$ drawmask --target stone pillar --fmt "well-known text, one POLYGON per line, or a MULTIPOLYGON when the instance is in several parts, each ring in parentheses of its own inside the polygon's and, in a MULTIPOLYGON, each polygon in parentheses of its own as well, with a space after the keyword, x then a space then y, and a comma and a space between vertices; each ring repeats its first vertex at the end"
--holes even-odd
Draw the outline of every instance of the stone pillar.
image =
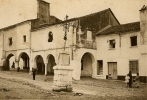
POLYGON ((19 61, 17 60, 15 60, 15 68, 18 68, 19 66, 19 61))
POLYGON ((147 6, 144 5, 141 9, 140 12, 140 41, 141 45, 146 44, 147 44, 147 6))
POLYGON ((53 91, 68 91, 68 92, 72 91, 72 74, 73 70, 71 66, 70 67, 69 58, 70 58, 69 54, 65 53, 60 53, 59 58, 59 63, 55 66, 53 67, 54 71, 54 78, 53 87, 53 91))
POLYGON ((30 63, 29 75, 30 74, 32 73, 32 68, 34 68, 34 62, 30 60, 29 64, 30 63))
POLYGON ((47 75, 47 67, 48 63, 45 63, 45 75, 47 75))
POLYGON ((56 66, 52 69, 54 69, 54 80, 53 85, 54 83, 53 87, 53 91, 68 91, 68 92, 72 91, 72 73, 73 69, 71 68, 69 67, 71 66, 56 66))
POLYGON ((16 59, 15 61, 15 65, 18 73, 20 71, 19 62, 20 61, 16 59))
POLYGON ((25 67, 25 60, 23 58, 23 70, 25 67))

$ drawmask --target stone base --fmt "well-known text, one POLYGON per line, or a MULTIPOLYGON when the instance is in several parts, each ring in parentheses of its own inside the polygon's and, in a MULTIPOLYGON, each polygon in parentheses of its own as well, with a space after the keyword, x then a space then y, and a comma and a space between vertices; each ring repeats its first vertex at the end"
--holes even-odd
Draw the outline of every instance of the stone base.
POLYGON ((73 88, 71 86, 63 87, 57 86, 53 86, 53 89, 51 90, 58 92, 63 91, 67 92, 71 92, 73 88))
POLYGON ((69 66, 61 66, 57 65, 59 66, 54 66, 53 70, 54 68, 54 78, 53 87, 53 91, 59 91, 57 92, 62 91, 71 92, 72 90, 72 73, 73 69, 69 66))

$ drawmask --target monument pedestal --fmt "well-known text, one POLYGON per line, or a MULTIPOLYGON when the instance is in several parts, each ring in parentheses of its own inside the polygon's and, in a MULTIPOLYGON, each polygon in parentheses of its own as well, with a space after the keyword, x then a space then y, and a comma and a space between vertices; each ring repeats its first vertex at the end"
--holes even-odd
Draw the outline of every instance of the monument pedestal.
POLYGON ((69 58, 69 54, 65 53, 60 53, 59 58, 59 63, 55 66, 53 67, 54 71, 54 78, 53 87, 53 91, 64 91, 71 92, 72 90, 72 74, 73 70, 70 65, 69 62, 70 61, 69 58))
POLYGON ((74 70, 69 67, 71 66, 56 66, 52 69, 54 69, 54 78, 53 87, 53 91, 68 91, 68 92, 72 91, 72 71, 74 70))

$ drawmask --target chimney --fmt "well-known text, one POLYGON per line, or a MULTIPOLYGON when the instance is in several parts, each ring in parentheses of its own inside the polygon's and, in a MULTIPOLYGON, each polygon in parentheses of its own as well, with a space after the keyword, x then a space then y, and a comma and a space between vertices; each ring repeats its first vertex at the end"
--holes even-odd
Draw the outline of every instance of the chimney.
POLYGON ((39 23, 40 25, 47 24, 49 23, 50 11, 50 3, 46 2, 42 0, 37 0, 38 4, 37 15, 37 19, 39 19, 39 23))
POLYGON ((144 5, 141 9, 140 11, 139 9, 140 13, 140 35, 141 33, 140 37, 141 41, 140 40, 141 44, 147 44, 147 6, 144 5))

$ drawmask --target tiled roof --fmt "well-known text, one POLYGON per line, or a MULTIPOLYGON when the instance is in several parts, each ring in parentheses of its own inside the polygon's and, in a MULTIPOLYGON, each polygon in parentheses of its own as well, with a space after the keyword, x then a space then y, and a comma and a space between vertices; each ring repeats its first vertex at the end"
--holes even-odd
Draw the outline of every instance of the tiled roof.
MULTIPOLYGON (((84 16, 73 18, 69 19, 65 21, 64 19, 64 21, 60 21, 56 23, 46 24, 40 26, 31 30, 31 31, 35 31, 40 29, 43 28, 54 25, 61 24, 68 22, 79 20, 83 20, 82 19, 84 20, 86 18, 94 20, 94 19, 91 18, 95 16, 96 17, 97 17, 105 13, 106 12, 110 11, 110 13, 114 16, 115 20, 119 23, 117 24, 121 24, 119 22, 113 13, 110 8, 103 10, 98 12, 89 14, 84 16)), ((103 22, 103 24, 104 24, 104 23, 103 22)))
POLYGON ((134 23, 120 24, 122 25, 112 26, 110 27, 105 30, 101 31, 98 32, 97 35, 101 35, 114 34, 126 32, 133 31, 139 31, 140 29, 140 22, 134 22, 134 23))

